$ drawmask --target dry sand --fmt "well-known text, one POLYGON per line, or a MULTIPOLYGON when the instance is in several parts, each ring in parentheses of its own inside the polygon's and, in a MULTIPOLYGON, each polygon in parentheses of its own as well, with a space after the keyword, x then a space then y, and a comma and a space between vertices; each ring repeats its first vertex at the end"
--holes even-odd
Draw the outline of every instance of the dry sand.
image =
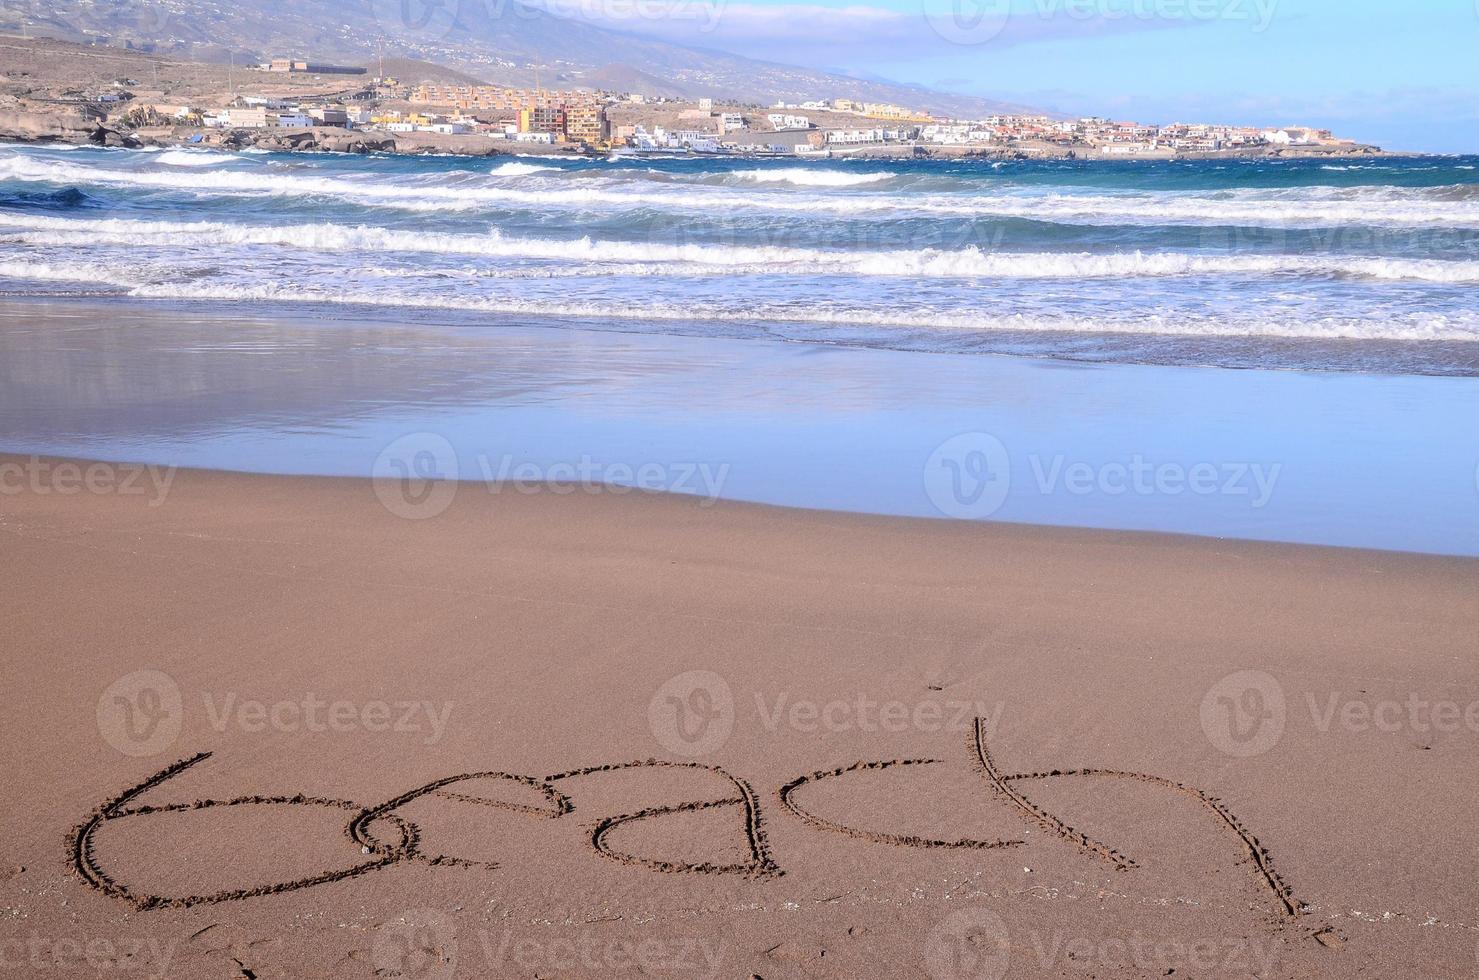
POLYGON ((1460 976, 1474 973, 1479 897, 1474 869, 1479 783, 1475 778, 1479 562, 1161 536, 846 516, 631 493, 499 493, 464 484, 440 516, 408 521, 383 506, 370 482, 179 471, 161 501, 146 474, 125 493, 126 469, 98 469, 92 489, 64 493, 75 473, 0 456, 0 537, 7 701, 5 851, 0 867, 0 972, 7 976, 577 976, 776 977, 1460 976))

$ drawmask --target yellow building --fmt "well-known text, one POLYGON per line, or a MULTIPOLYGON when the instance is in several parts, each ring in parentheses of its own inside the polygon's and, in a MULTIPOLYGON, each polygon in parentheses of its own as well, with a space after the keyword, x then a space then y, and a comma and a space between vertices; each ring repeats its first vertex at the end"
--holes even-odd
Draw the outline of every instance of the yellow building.
POLYGON ((565 119, 565 134, 570 141, 592 144, 605 143, 609 138, 609 129, 604 110, 601 106, 588 103, 568 106, 564 109, 565 119))
POLYGON ((874 103, 864 103, 862 107, 863 114, 872 118, 916 122, 930 122, 933 118, 927 113, 922 113, 908 108, 890 104, 874 103))
POLYGON ((518 111, 518 128, 520 133, 548 133, 561 138, 565 135, 566 116, 563 109, 537 106, 523 108, 518 111))
POLYGON ((411 91, 409 101, 415 103, 456 107, 466 110, 481 110, 511 114, 526 108, 565 108, 575 106, 599 106, 599 99, 591 92, 513 88, 494 86, 444 85, 422 84, 411 91))

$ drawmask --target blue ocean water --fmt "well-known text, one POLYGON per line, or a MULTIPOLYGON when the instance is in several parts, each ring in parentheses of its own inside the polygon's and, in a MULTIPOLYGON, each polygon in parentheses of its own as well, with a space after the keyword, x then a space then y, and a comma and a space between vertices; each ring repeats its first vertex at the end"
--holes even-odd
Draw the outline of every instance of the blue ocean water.
POLYGON ((1003 353, 1128 362, 1479 375, 1479 157, 1280 161, 1100 162, 783 161, 711 158, 494 159, 0 147, 0 292, 27 295, 88 295, 273 313, 301 304, 344 316, 429 315, 486 325, 557 326, 960 353, 1003 353))

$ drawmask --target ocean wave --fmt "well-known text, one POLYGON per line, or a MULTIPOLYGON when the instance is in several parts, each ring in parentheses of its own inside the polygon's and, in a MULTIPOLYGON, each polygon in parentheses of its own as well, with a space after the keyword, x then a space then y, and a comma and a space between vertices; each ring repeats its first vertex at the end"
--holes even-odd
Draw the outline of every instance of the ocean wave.
POLYGON ((663 262, 673 264, 672 275, 728 273, 746 275, 849 275, 866 277, 1074 279, 1133 277, 1289 275, 1458 284, 1479 283, 1479 261, 1419 259, 1345 255, 1266 255, 1131 251, 1109 252, 1010 252, 977 248, 855 251, 760 245, 700 244, 607 240, 506 237, 495 229, 483 235, 442 233, 323 223, 271 226, 120 219, 71 219, 32 214, 0 215, 0 234, 20 244, 48 247, 130 246, 167 248, 237 246, 278 246, 314 252, 362 251, 380 255, 388 253, 463 255, 515 260, 550 260, 565 263, 645 263, 650 268, 632 274, 661 275, 663 262))
POLYGON ((150 278, 141 275, 138 270, 126 274, 116 265, 74 261, 56 262, 25 260, 0 260, 0 278, 23 280, 86 283, 127 287, 136 287, 150 284, 150 278))
POLYGON ((493 314, 608 320, 715 322, 746 324, 820 324, 844 327, 917 330, 924 323, 931 329, 973 331, 1325 339, 1459 341, 1479 342, 1479 314, 1452 315, 1421 313, 1398 317, 1365 318, 1347 317, 1268 319, 1151 314, 1122 317, 1054 317, 1004 314, 990 311, 943 310, 925 306, 892 309, 827 302, 772 304, 736 300, 734 307, 708 305, 697 311, 690 303, 648 302, 613 304, 606 300, 536 299, 514 293, 496 296, 404 291, 382 285, 327 288, 280 280, 257 280, 243 284, 201 280, 161 281, 147 269, 129 271, 114 264, 0 261, 0 277, 122 286, 125 295, 138 298, 212 300, 243 302, 336 304, 366 307, 440 309, 493 314))
POLYGON ((57 191, 41 192, 24 191, 11 194, 0 194, 0 216, 3 216, 5 209, 31 209, 66 210, 81 208, 90 204, 91 200, 86 194, 76 188, 68 187, 57 191))
POLYGON ((160 154, 153 162, 166 165, 186 167, 209 167, 230 163, 235 158, 231 155, 208 150, 171 149, 160 154))
POLYGON ((542 172, 558 171, 562 168, 550 165, 533 164, 518 162, 506 162, 494 168, 489 172, 489 176, 500 177, 525 176, 542 172))
POLYGON ((889 172, 853 173, 831 170, 803 168, 780 168, 734 171, 728 175, 743 181, 758 183, 781 183, 804 187, 827 187, 836 188, 867 185, 895 178, 897 174, 889 172))
POLYGON ((386 180, 362 176, 205 169, 192 171, 119 170, 16 156, 0 159, 0 177, 36 182, 144 187, 209 196, 331 197, 364 205, 416 211, 468 211, 498 205, 542 211, 559 208, 604 210, 647 209, 707 213, 749 211, 860 216, 919 214, 1027 218, 1049 222, 1100 225, 1199 225, 1277 227, 1383 226, 1479 228, 1479 185, 1451 185, 1427 188, 1314 188, 1196 192, 1049 193, 931 194, 890 193, 830 195, 820 188, 805 196, 758 188, 752 192, 694 186, 634 190, 616 178, 599 177, 603 186, 514 188, 489 184, 487 177, 432 174, 386 180))

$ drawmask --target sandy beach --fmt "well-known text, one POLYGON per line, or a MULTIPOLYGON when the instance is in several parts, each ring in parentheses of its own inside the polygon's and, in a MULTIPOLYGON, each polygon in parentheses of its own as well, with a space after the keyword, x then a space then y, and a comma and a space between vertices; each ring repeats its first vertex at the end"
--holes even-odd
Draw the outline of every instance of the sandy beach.
POLYGON ((1467 777, 1479 728, 1479 682, 1469 661, 1479 614, 1479 563, 1464 559, 1167 536, 846 515, 631 492, 488 492, 486 487, 227 474, 7 456, 0 458, 10 732, 5 748, 4 975, 393 976, 1004 977, 1465 975, 1475 970, 1474 781, 1467 777), (400 492, 447 497, 435 517, 398 517, 400 492))

